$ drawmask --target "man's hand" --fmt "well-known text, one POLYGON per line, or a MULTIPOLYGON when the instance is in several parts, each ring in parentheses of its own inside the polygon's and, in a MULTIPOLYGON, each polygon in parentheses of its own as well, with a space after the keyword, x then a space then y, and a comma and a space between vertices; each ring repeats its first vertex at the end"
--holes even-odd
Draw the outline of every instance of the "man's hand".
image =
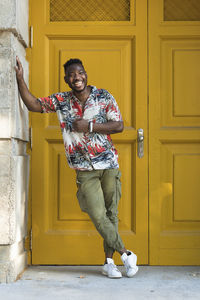
POLYGON ((18 57, 16 57, 16 64, 15 69, 16 73, 17 81, 23 80, 23 68, 21 63, 18 57))
POLYGON ((85 133, 89 131, 88 128, 88 121, 81 118, 82 119, 78 119, 73 122, 72 127, 74 131, 79 132, 83 132, 85 133))

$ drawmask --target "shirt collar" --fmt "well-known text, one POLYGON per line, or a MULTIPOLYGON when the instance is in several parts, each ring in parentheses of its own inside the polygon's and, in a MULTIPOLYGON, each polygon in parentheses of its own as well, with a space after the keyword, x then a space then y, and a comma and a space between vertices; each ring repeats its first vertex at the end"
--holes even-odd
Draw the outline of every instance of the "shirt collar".
MULTIPOLYGON (((86 101, 88 101, 88 99, 89 99, 94 95, 97 90, 96 86, 89 85, 90 88, 91 86, 91 92, 87 100, 86 101)), ((70 96, 71 96, 73 100, 80 103, 80 101, 74 94, 72 90, 70 92, 70 96)))

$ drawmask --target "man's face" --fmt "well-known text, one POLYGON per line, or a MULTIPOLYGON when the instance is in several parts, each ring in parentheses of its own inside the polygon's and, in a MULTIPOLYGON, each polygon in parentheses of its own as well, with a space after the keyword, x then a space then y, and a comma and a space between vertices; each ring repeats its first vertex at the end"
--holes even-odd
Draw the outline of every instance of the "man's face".
POLYGON ((84 91, 87 86, 87 76, 86 72, 82 66, 83 65, 77 64, 72 64, 67 68, 64 79, 65 79, 65 81, 69 86, 72 90, 78 93, 84 91))

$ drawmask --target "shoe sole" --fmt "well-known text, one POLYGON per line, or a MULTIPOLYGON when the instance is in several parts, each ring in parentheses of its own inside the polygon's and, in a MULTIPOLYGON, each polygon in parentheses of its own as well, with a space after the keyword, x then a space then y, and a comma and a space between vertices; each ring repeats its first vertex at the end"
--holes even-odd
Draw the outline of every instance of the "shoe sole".
POLYGON ((130 278, 134 277, 137 272, 138 272, 139 269, 136 265, 135 269, 136 268, 134 273, 131 275, 127 275, 128 278, 130 278))
POLYGON ((123 277, 121 276, 110 276, 105 272, 101 271, 103 272, 101 273, 109 278, 114 279, 119 279, 123 277))

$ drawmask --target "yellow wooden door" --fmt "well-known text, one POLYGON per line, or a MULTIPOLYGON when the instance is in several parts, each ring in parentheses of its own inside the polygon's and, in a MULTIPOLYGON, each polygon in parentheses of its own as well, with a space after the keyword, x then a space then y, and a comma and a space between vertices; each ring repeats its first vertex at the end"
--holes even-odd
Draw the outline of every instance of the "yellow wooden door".
POLYGON ((200 59, 200 2, 196 0, 191 1, 183 0, 154 0, 149 2, 149 128, 149 132, 150 196, 149 202, 150 206, 149 214, 150 218, 150 265, 193 265, 200 264, 200 142, 200 59))
MULTIPOLYGON (((115 0, 100 1, 86 0, 84 6, 77 0, 31 0, 31 25, 33 25, 33 47, 31 55, 31 92, 37 96, 45 96, 58 91, 65 91, 67 87, 64 82, 63 63, 70 58, 80 58, 83 62, 88 73, 89 84, 95 85, 99 88, 105 88, 113 94, 117 101, 124 119, 125 129, 122 134, 113 135, 114 142, 119 152, 122 175, 122 197, 119 208, 119 230, 126 247, 137 252, 140 264, 148 264, 148 183, 147 126, 147 0, 115 0), (144 128, 144 158, 139 158, 137 154, 137 128, 144 128)), ((35 113, 31 114, 33 135, 32 148, 32 264, 101 264, 104 260, 102 240, 87 215, 81 212, 76 197, 75 172, 68 167, 64 152, 64 147, 56 114, 42 114, 35 113)), ((120 263, 119 257, 116 262, 120 263)))

